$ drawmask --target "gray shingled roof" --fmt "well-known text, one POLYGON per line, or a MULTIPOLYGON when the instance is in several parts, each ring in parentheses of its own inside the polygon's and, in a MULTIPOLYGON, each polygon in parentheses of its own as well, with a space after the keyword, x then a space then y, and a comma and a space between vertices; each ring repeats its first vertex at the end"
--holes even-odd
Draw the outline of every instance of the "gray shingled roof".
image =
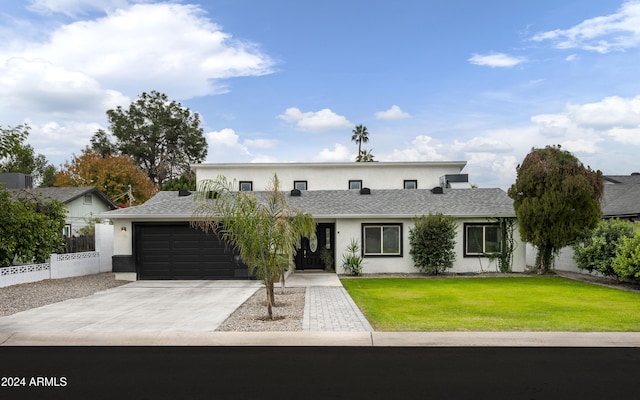
MULTIPOLYGON (((372 190, 370 195, 362 195, 356 190, 303 191, 300 197, 291 197, 287 191, 287 198, 293 207, 302 211, 311 213, 315 218, 378 217, 411 217, 438 212, 459 217, 494 217, 498 216, 515 217, 512 201, 502 189, 459 189, 445 190, 443 194, 433 194, 430 190, 424 189, 410 190, 396 189, 394 190, 372 190)), ((177 192, 166 191, 159 193, 142 205, 113 211, 101 214, 101 217, 115 219, 122 218, 133 219, 176 218, 189 219, 195 209, 194 196, 179 197, 177 192)), ((259 197, 264 196, 265 192, 252 192, 259 197)))
POLYGON ((86 187, 50 187, 26 189, 13 189, 14 196, 20 196, 20 192, 26 192, 47 198, 58 200, 65 204, 87 194, 95 194, 101 199, 110 207, 114 209, 118 206, 112 201, 102 192, 94 186, 88 186, 86 187))
POLYGON ((606 182, 610 182, 614 184, 640 184, 640 174, 636 173, 629 175, 605 175, 604 178, 606 182))
POLYGON ((604 186, 604 198, 602 208, 603 216, 608 217, 620 217, 640 215, 640 184, 608 184, 604 186))

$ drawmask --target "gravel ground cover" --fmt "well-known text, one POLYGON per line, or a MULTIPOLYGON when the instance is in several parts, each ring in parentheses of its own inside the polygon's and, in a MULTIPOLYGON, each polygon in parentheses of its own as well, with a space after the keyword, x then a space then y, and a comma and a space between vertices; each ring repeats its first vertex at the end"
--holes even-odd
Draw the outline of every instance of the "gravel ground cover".
POLYGON ((70 299, 88 296, 98 292, 129 283, 126 281, 116 281, 112 273, 100 273, 102 274, 89 275, 78 277, 59 279, 49 279, 41 281, 16 285, 0 288, 0 317, 17 313, 23 311, 70 299))
POLYGON ((275 289, 275 300, 276 304, 273 310, 274 320, 267 320, 266 293, 266 289, 260 289, 244 303, 221 324, 217 329, 219 331, 302 331, 302 324, 305 302, 305 296, 306 288, 285 288, 284 293, 278 288, 275 289))

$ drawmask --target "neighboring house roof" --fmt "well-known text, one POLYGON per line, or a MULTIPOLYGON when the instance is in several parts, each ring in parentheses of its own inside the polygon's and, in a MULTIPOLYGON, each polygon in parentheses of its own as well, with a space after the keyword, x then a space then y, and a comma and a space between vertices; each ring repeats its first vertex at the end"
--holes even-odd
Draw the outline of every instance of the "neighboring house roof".
MULTIPOLYGON (((412 217, 430 213, 441 213, 459 217, 515 217, 513 202, 502 189, 445 189, 443 194, 435 194, 426 189, 393 189, 391 190, 372 190, 370 195, 363 195, 357 190, 336 190, 302 191, 300 196, 291 196, 287 191, 286 196, 291 206, 301 211, 310 213, 316 218, 369 218, 412 217)), ((121 219, 190 219, 195 209, 194 196, 178 196, 178 192, 162 191, 142 205, 99 214, 102 218, 121 219)), ((268 192, 251 192, 260 198, 268 192)))
POLYGON ((64 204, 69 203, 78 198, 90 194, 95 195, 105 203, 112 209, 116 209, 117 205, 112 201, 102 192, 97 188, 93 186, 87 187, 51 187, 27 189, 20 189, 12 190, 15 196, 19 196, 19 192, 26 192, 47 198, 58 200, 64 204))
POLYGON ((640 184, 640 173, 634 173, 630 175, 608 175, 604 176, 605 184, 640 184))
POLYGON ((611 217, 627 218, 640 217, 640 183, 636 184, 626 183, 621 183, 617 184, 608 184, 604 185, 604 195, 602 207, 602 212, 604 217, 613 218, 611 217))

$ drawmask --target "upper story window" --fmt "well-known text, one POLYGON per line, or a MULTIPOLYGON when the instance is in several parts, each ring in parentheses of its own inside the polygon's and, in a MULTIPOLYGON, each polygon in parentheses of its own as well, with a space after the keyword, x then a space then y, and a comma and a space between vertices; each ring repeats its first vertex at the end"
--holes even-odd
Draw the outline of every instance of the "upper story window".
POLYGON ((92 195, 90 194, 86 194, 88 195, 84 195, 84 198, 83 203, 88 205, 92 204, 92 195))
POLYGON ((464 256, 483 256, 487 254, 495 254, 501 251, 499 228, 499 224, 464 224, 465 236, 464 235, 465 247, 464 256))
POLYGON ((363 255, 366 256, 402 256, 402 223, 391 223, 389 224, 362 224, 362 231, 363 255))
POLYGON ((301 190, 307 190, 307 181, 294 181, 294 189, 301 190))
POLYGON ((417 189, 417 180, 404 180, 404 189, 417 189))
POLYGON ((349 189, 354 190, 358 190, 362 189, 362 180, 349 180, 349 189))
POLYGON ((239 190, 242 191, 252 191, 253 189, 253 182, 251 181, 240 181, 239 184, 239 190))

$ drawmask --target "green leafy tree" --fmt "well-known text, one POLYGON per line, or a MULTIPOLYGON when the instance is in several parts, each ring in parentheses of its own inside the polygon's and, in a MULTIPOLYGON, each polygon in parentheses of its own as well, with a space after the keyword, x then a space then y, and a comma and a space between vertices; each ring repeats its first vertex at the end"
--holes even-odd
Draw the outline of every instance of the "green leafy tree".
POLYGON ((618 249, 624 238, 630 238, 634 236, 635 230, 634 224, 628 221, 615 220, 600 221, 598 225, 592 229, 587 229, 580 234, 578 238, 572 246, 574 250, 574 255, 578 268, 586 270, 590 272, 596 271, 606 276, 611 276, 620 279, 613 267, 613 261, 616 257, 618 249))
POLYGON ((13 152, 16 147, 22 144, 27 137, 29 133, 29 127, 26 123, 15 127, 2 128, 0 125, 0 159, 7 157, 13 152))
POLYGON ((182 174, 179 178, 175 178, 168 181, 163 186, 162 191, 177 191, 181 190, 196 191, 196 181, 195 177, 193 177, 187 174, 182 174))
POLYGON ((620 245, 612 266, 617 275, 622 279, 640 281, 640 234, 636 233, 633 237, 624 237, 620 245))
POLYGON ((560 146, 548 146, 541 149, 532 149, 521 164, 517 168, 517 179, 507 192, 514 201, 514 208, 519 221, 520 233, 523 240, 535 246, 537 250, 535 269, 541 274, 551 271, 554 259, 560 249, 572 243, 583 229, 595 227, 601 218, 600 202, 603 192, 603 180, 602 173, 583 166, 581 162, 568 151, 562 150, 560 146))
POLYGON ((107 133, 99 130, 91 140, 92 148, 102 155, 111 154, 115 151, 132 157, 148 176, 160 189, 168 181, 190 171, 190 164, 201 162, 205 159, 207 152, 207 145, 200 123, 200 116, 175 101, 169 101, 166 95, 155 91, 148 93, 144 92, 126 109, 119 106, 115 109, 108 110, 107 115, 110 125, 110 130, 116 142, 112 143, 107 133))
POLYGON ((310 214, 298 211, 290 207, 285 194, 281 191, 278 177, 274 175, 272 182, 265 193, 259 193, 233 190, 237 186, 222 176, 213 181, 207 180, 201 182, 195 195, 197 206, 192 218, 192 225, 206 231, 214 232, 223 240, 232 246, 238 251, 243 262, 248 265, 250 272, 255 274, 265 285, 267 297, 267 313, 269 318, 273 319, 274 291, 274 282, 283 277, 290 264, 301 237, 310 237, 315 234, 316 222, 310 214))
POLYGON ((431 213, 427 216, 422 216, 414 219, 414 226, 410 231, 409 235, 410 245, 410 254, 414 261, 414 265, 422 272, 433 274, 441 273, 452 267, 456 257, 454 250, 457 225, 455 217, 445 215, 441 213, 433 214, 431 213))
POLYGON ((2 140, 4 150, 0 149, 0 172, 21 173, 31 175, 36 186, 47 187, 52 186, 55 173, 55 167, 50 164, 44 155, 40 154, 36 155, 33 147, 25 142, 28 136, 30 128, 26 123, 13 128, 5 129, 0 129, 2 140))
POLYGON ((369 161, 373 161, 373 156, 369 153, 371 152, 363 154, 362 145, 364 143, 368 143, 369 139, 368 135, 369 133, 365 125, 360 124, 355 127, 352 131, 352 135, 351 140, 358 144, 358 154, 356 158, 356 162, 361 162, 369 160, 369 161))
POLYGON ((45 262, 51 254, 61 250, 64 246, 64 239, 62 232, 65 225, 66 210, 60 201, 45 199, 41 197, 36 197, 31 191, 19 191, 17 200, 12 200, 7 190, 1 187, 0 192, 0 266, 10 266, 16 260, 23 262, 34 261, 40 263, 45 262))

